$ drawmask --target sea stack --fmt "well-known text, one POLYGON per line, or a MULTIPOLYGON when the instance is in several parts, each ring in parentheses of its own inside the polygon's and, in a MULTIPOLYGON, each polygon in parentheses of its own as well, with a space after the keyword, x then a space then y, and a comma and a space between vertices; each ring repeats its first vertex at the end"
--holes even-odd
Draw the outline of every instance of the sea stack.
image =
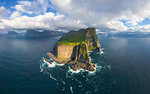
POLYGON ((80 29, 79 31, 75 31, 73 30, 67 33, 59 39, 57 43, 55 45, 52 52, 48 54, 50 58, 59 64, 68 64, 72 70, 73 69, 75 71, 78 69, 84 69, 90 71, 94 71, 96 66, 94 65, 96 64, 91 63, 91 61, 89 57, 89 51, 98 51, 100 54, 101 50, 98 39, 96 33, 96 29, 94 28, 88 28, 86 29, 80 29))

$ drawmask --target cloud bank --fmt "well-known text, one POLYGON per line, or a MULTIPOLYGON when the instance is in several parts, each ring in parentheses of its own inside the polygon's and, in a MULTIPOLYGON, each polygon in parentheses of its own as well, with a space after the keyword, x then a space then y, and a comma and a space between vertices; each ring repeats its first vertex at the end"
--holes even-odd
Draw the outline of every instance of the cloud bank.
POLYGON ((86 26, 82 24, 78 21, 72 19, 64 16, 65 15, 60 14, 56 14, 56 16, 54 13, 50 12, 48 13, 44 13, 43 15, 33 16, 35 17, 22 16, 14 17, 7 19, 1 19, 0 25, 1 25, 0 29, 40 29, 55 30, 69 30, 71 28, 75 29, 80 28, 85 28, 86 26))
POLYGON ((139 25, 139 23, 146 19, 150 19, 150 0, 35 0, 31 1, 18 1, 16 5, 10 8, 14 9, 11 13, 10 17, 4 17, 8 12, 8 10, 3 6, 0 7, 0 15, 3 16, 0 20, 0 29, 40 29, 59 30, 64 30, 77 29, 89 27, 95 27, 98 29, 105 29, 116 31, 126 31, 130 30, 135 31, 149 31, 150 27, 150 25, 149 24, 145 25, 139 25), (54 11, 51 10, 56 10, 54 11))

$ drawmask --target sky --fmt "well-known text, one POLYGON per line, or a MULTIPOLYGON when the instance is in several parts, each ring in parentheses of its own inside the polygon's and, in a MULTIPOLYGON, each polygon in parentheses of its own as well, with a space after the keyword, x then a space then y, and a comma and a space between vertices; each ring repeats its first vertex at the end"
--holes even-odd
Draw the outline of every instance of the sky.
POLYGON ((51 30, 68 31, 74 29, 78 29, 90 27, 94 27, 98 29, 97 30, 105 32, 125 31, 140 32, 150 32, 150 0, 0 0, 0 32, 4 32, 10 30, 18 30, 20 31, 28 29, 42 29, 51 30))

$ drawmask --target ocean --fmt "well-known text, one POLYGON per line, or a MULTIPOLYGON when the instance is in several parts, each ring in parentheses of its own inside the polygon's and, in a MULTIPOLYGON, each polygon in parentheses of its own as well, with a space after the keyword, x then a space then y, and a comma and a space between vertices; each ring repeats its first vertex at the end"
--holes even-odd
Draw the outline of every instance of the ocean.
POLYGON ((56 37, 37 39, 32 39, 4 38, 0 38, 0 94, 150 94, 150 38, 116 38, 102 37, 98 36, 101 47, 103 53, 100 54, 96 52, 90 52, 90 56, 93 63, 97 65, 97 69, 94 73, 90 73, 87 71, 81 70, 76 72, 76 73, 69 69, 69 67, 64 65, 57 65, 54 61, 54 66, 52 66, 43 61, 43 57, 47 57, 47 52, 51 51, 53 47, 56 42, 60 37, 56 37))

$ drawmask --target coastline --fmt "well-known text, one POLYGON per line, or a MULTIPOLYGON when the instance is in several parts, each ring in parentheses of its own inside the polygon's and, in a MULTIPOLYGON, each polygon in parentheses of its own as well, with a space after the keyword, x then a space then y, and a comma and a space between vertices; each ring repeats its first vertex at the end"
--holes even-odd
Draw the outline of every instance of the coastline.
POLYGON ((88 64, 80 62, 74 61, 69 60, 71 59, 61 60, 56 58, 52 53, 48 52, 47 54, 51 60, 56 62, 57 64, 64 65, 66 64, 70 66, 70 68, 74 70, 75 71, 79 69, 82 69, 87 70, 92 72, 95 71, 95 64, 93 63, 91 63, 91 59, 89 58, 90 59, 90 63, 88 64))
MULTIPOLYGON (((69 67, 68 72, 77 73, 83 72, 87 72, 91 74, 95 73, 97 69, 97 65, 93 63, 92 63, 94 66, 94 71, 91 71, 87 69, 81 68, 80 68, 76 70, 75 70, 69 66, 68 69, 69 67)), ((53 59, 49 57, 49 60, 49 62, 47 61, 48 59, 47 59, 43 57, 43 62, 47 64, 48 66, 48 67, 52 68, 58 66, 62 66, 66 65, 63 63, 59 63, 57 62, 53 59), (50 59, 52 61, 51 63, 50 61, 50 59)), ((48 52, 47 54, 49 54, 48 52)), ((90 56, 89 58, 91 58, 90 56)), ((68 64, 67 62, 66 64, 68 64)), ((91 62, 91 59, 90 60, 91 62)))

